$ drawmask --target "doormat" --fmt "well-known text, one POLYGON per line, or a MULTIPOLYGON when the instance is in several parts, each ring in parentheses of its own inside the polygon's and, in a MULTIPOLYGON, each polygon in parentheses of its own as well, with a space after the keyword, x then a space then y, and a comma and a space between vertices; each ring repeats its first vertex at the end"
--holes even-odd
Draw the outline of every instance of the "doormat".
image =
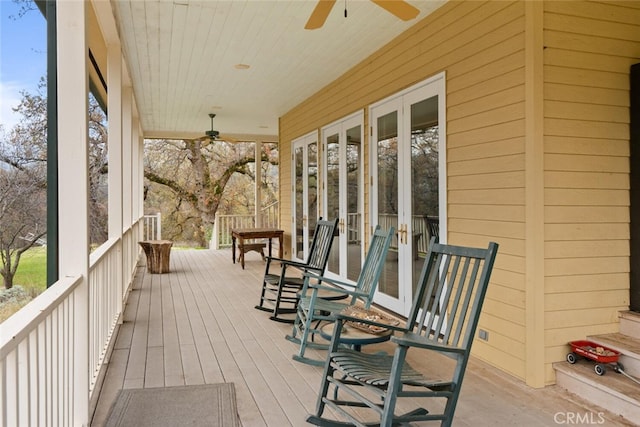
POLYGON ((237 409, 234 383, 221 383, 217 384, 121 390, 106 423, 106 427, 134 427, 190 426, 229 427, 240 426, 237 409))

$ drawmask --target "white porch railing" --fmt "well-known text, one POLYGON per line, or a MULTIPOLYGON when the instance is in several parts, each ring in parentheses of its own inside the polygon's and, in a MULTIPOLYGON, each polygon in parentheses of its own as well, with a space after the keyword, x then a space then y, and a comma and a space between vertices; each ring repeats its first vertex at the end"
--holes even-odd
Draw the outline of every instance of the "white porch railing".
POLYGON ((94 390, 114 331, 122 312, 122 307, 132 280, 139 252, 137 244, 141 232, 139 221, 119 239, 110 240, 102 245, 91 255, 88 281, 89 291, 89 301, 83 301, 78 290, 83 281, 81 277, 66 277, 61 279, 22 309, 19 316, 12 316, 0 325, 0 426, 5 427, 36 425, 78 425, 84 422, 75 418, 74 405, 84 399, 95 401, 94 390), (89 323, 89 342, 79 348, 74 328, 75 316, 84 309, 88 309, 89 323), (87 351, 89 362, 89 383, 87 389, 78 390, 74 379, 78 370, 84 367, 74 364, 75 356, 87 351))
MULTIPOLYGON (((256 226, 255 215, 220 215, 216 214, 211 240, 211 248, 219 249, 226 247, 230 247, 232 243, 231 230, 237 228, 253 228, 256 226)), ((273 203, 264 207, 261 212, 261 227, 267 228, 278 227, 278 202, 273 203)))
POLYGON ((162 231, 161 222, 161 212, 153 215, 143 215, 143 240, 161 240, 161 229, 162 231))

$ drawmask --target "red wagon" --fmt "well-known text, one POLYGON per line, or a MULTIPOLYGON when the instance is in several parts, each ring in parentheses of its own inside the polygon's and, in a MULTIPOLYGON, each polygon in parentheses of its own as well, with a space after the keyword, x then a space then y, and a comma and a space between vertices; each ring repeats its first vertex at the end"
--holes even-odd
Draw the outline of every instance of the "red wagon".
POLYGON ((579 356, 596 362, 594 369, 597 375, 604 375, 606 365, 611 365, 616 372, 619 372, 623 369, 621 364, 618 361, 620 354, 618 351, 587 340, 570 341, 571 351, 566 358, 569 363, 574 364, 578 361, 579 356))

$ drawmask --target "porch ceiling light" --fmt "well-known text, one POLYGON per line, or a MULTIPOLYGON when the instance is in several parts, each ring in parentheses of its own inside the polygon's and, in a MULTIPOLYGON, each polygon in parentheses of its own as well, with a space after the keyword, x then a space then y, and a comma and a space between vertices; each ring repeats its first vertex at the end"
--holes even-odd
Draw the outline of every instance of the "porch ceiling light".
POLYGON ((239 70, 243 70, 251 68, 250 67, 250 65, 241 63, 237 64, 233 67, 239 70))

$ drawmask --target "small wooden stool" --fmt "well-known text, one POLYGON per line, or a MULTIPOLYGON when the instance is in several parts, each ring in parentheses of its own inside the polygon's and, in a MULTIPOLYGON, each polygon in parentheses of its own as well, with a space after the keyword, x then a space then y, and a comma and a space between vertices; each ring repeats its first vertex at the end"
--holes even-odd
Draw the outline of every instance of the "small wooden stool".
POLYGON ((150 240, 148 241, 140 241, 139 244, 143 249, 146 255, 147 261, 147 269, 149 273, 156 274, 170 273, 170 252, 173 242, 168 240, 150 240))
POLYGON ((254 251, 259 252, 261 256, 263 261, 265 260, 264 250, 266 247, 266 243, 262 243, 258 242, 259 243, 244 243, 241 245, 239 245, 239 260, 244 270, 244 254, 250 251, 254 251))

